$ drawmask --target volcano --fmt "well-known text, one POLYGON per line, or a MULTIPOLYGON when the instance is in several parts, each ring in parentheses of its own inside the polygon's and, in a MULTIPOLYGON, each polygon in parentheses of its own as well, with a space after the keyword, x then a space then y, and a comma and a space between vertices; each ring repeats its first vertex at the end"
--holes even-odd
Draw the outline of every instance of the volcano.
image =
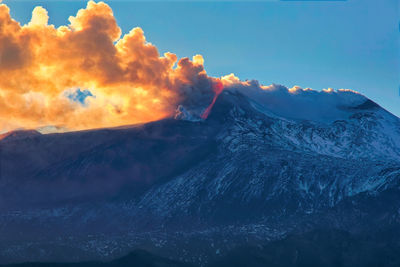
MULTIPOLYGON (((201 266, 220 261, 220 266, 234 266, 228 255, 242 255, 246 250, 236 253, 243 246, 250 247, 253 257, 266 259, 266 253, 277 253, 279 247, 289 247, 300 244, 319 244, 334 236, 333 240, 343 240, 336 244, 356 244, 352 236, 378 238, 391 249, 378 255, 390 255, 390 264, 398 264, 400 243, 394 238, 400 231, 400 120, 368 98, 350 92, 348 101, 333 106, 329 113, 322 114, 308 105, 302 106, 290 104, 298 109, 290 112, 283 108, 276 108, 277 99, 263 98, 248 91, 225 89, 215 100, 204 120, 165 119, 140 125, 62 133, 46 134, 30 131, 7 134, 0 140, 1 156, 0 201, 0 264, 33 261, 47 261, 56 262, 112 260, 137 249, 143 249, 155 254, 201 266), (325 229, 330 235, 321 234, 325 229)), ((280 257, 295 260, 294 251, 280 257)), ((328 251, 331 247, 325 244, 317 247, 328 251)), ((347 258, 338 258, 343 261, 352 262, 347 258)))

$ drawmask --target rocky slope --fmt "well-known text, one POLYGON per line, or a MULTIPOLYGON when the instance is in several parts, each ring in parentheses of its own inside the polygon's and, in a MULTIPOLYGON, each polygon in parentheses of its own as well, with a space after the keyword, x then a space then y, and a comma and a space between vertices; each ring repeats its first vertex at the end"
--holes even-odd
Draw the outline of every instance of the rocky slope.
POLYGON ((334 120, 305 119, 300 116, 285 116, 263 101, 234 90, 226 90, 220 96, 207 120, 168 119, 138 126, 67 133, 42 135, 32 132, 13 134, 0 140, 1 158, 0 203, 0 262, 5 263, 20 261, 53 260, 57 261, 111 259, 125 254, 133 249, 140 248, 179 260, 204 265, 239 246, 255 246, 293 234, 298 234, 318 228, 328 227, 351 232, 367 232, 378 227, 398 227, 400 211, 399 183, 400 175, 400 120, 367 98, 359 97, 339 107, 340 116, 334 120))

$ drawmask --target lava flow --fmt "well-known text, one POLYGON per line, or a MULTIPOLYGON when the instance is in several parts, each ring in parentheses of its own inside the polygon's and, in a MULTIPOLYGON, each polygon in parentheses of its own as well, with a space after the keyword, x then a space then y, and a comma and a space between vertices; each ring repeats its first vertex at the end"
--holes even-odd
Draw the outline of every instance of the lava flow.
POLYGON ((215 93, 215 94, 211 103, 206 109, 201 116, 202 119, 207 119, 216 101, 216 100, 222 91, 223 91, 224 87, 221 81, 219 79, 218 81, 215 85, 214 83, 213 89, 215 93))

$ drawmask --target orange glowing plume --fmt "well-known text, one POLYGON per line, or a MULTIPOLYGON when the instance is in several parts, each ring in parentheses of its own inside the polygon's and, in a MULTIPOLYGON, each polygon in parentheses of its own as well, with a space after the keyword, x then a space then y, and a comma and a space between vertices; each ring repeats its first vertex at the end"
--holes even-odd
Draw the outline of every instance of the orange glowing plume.
MULTIPOLYGON (((17 128, 34 128, 47 125, 61 125, 70 129, 81 129, 113 126, 151 121, 173 115, 178 104, 197 94, 203 95, 211 94, 216 79, 207 76, 203 64, 203 58, 199 55, 195 56, 192 61, 185 57, 178 61, 176 54, 168 53, 160 56, 156 47, 146 41, 141 28, 134 28, 127 34, 122 36, 111 9, 108 5, 102 2, 97 3, 90 1, 85 9, 79 10, 76 16, 69 18, 70 24, 56 28, 52 25, 48 25, 48 13, 43 7, 37 7, 33 10, 31 22, 22 26, 10 16, 9 8, 4 4, 0 4, 0 132, 17 128), (79 89, 88 89, 93 96, 85 99, 83 104, 68 97, 79 89)), ((215 100, 203 115, 207 117, 215 100)), ((217 85, 216 96, 221 89, 217 85)), ((197 99, 189 99, 192 104, 197 99)))

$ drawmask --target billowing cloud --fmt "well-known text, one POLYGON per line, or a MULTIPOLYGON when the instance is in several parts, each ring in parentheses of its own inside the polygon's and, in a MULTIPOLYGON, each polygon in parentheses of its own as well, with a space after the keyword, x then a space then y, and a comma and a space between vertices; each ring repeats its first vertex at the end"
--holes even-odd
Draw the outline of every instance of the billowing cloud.
POLYGON ((124 125, 146 122, 161 119, 169 116, 182 117, 195 116, 195 119, 207 118, 216 99, 223 89, 237 90, 261 103, 270 110, 282 116, 298 119, 314 119, 333 120, 345 116, 347 111, 340 107, 364 101, 364 97, 354 92, 346 90, 335 91, 330 89, 321 92, 297 87, 289 88, 279 85, 262 86, 256 81, 241 81, 232 74, 219 79, 208 76, 204 68, 204 58, 200 55, 195 55, 192 60, 186 57, 179 60, 175 54, 167 53, 160 55, 156 47, 147 41, 141 28, 135 28, 123 36, 110 7, 106 3, 89 1, 85 9, 79 10, 76 15, 69 18, 69 25, 56 28, 48 23, 49 19, 48 12, 41 6, 34 8, 30 22, 23 26, 11 18, 9 8, 4 4, 0 4, 0 132, 20 128, 29 128, 73 130, 124 125))
POLYGON ((123 37, 110 7, 102 2, 97 3, 90 1, 85 9, 80 9, 76 15, 69 18, 70 24, 56 28, 48 23, 49 15, 43 7, 37 7, 33 10, 31 22, 23 26, 11 18, 9 8, 4 4, 0 4, 0 131, 23 127, 34 128, 48 125, 61 126, 73 129, 104 127, 151 121, 173 115, 178 105, 193 106, 203 102, 208 104, 214 98, 213 85, 219 81, 206 75, 202 56, 197 55, 191 60, 183 58, 178 61, 176 54, 168 53, 160 55, 156 47, 147 41, 141 28, 135 28, 123 37), (86 97, 83 103, 67 96, 75 93, 75 89, 78 93, 88 91, 93 97, 86 97))

